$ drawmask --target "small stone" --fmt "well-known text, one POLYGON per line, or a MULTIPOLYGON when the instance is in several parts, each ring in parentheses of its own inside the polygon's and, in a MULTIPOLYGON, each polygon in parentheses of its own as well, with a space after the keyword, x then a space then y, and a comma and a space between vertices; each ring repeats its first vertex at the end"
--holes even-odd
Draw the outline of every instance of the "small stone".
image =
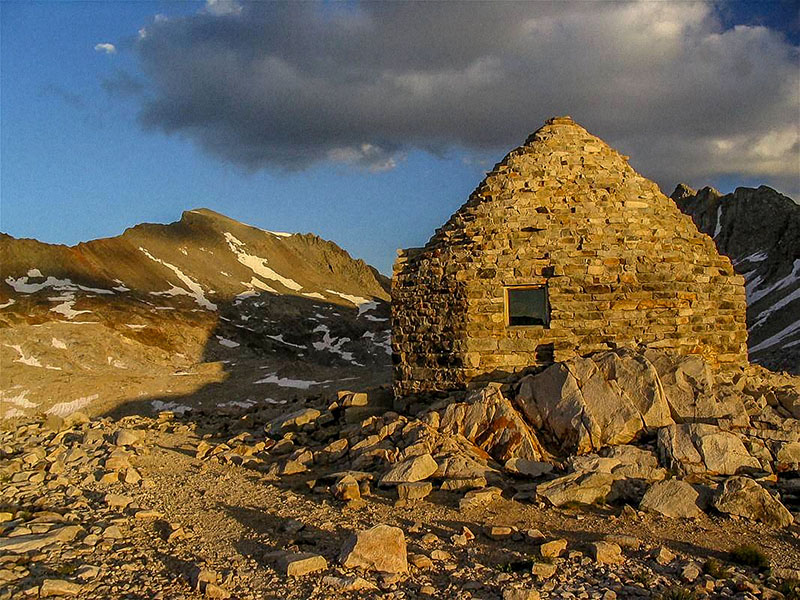
POLYGON ((132 498, 124 495, 109 493, 103 498, 106 504, 111 507, 124 509, 133 502, 132 498))
POLYGON ((114 439, 115 445, 124 447, 125 446, 133 446, 141 442, 141 437, 139 432, 127 429, 121 429, 116 432, 114 439))
POLYGON ((693 582, 700 576, 702 572, 699 566, 695 562, 691 562, 685 565, 681 571, 681 576, 685 581, 689 582, 693 582))
POLYGON ((281 569, 286 576, 293 577, 299 577, 311 573, 327 569, 327 561, 321 555, 310 553, 295 553, 286 555, 280 560, 281 569))
POLYGON ((408 561, 414 566, 419 569, 429 569, 433 567, 433 562, 429 557, 422 554, 408 554, 408 561))
POLYGON ((338 499, 344 501, 359 499, 361 498, 359 482, 351 475, 347 474, 342 477, 331 486, 330 490, 333 496, 338 499))
POLYGON ((535 562, 532 567, 531 572, 534 576, 540 579, 548 579, 552 577, 556 573, 557 569, 556 565, 550 563, 542 562, 535 562))
POLYGON ((550 558, 557 558, 566 550, 568 543, 566 539, 558 539, 542 544, 539 549, 541 557, 550 558))
POLYGON ((322 583, 341 591, 377 590, 377 586, 370 582, 358 576, 344 577, 326 576, 322 578, 322 583))
POLYGON ((545 539, 545 535, 541 531, 537 529, 528 529, 525 534, 529 541, 538 542, 545 539))
POLYGON ((106 528, 103 533, 103 538, 114 539, 122 539, 123 535, 121 531, 118 526, 113 525, 106 528))
POLYGON ((485 506, 501 497, 501 490, 496 487, 489 487, 478 490, 472 490, 466 493, 459 503, 459 510, 463 511, 464 510, 485 506))
POLYGON ((137 511, 134 515, 136 519, 140 519, 144 520, 149 519, 159 519, 164 517, 163 513, 159 511, 152 509, 147 510, 143 510, 137 511))
POLYGON ((422 454, 424 455, 415 456, 397 464, 384 475, 380 482, 380 485, 396 485, 402 483, 409 483, 418 482, 428 478, 436 472, 438 466, 436 462, 430 454, 422 454))
POLYGON ((539 600, 540 596, 538 591, 531 589, 507 589, 503 591, 503 600, 539 600))
POLYGON ((203 592, 206 597, 211 598, 217 600, 226 600, 231 597, 231 593, 227 590, 215 583, 207 583, 204 588, 203 592))
POLYGON ((432 484, 429 482, 415 482, 411 483, 401 483, 397 485, 398 499, 407 502, 411 502, 423 499, 431 493, 432 489, 432 484))
POLYGON ((513 530, 509 527, 505 526, 492 526, 488 532, 489 537, 496 540, 500 540, 509 538, 512 534, 513 530))
POLYGON ((668 564, 675 559, 675 554, 668 549, 664 546, 661 546, 655 550, 653 554, 655 559, 657 563, 663 566, 668 564))
POLYGON ((40 587, 39 594, 40 597, 58 596, 76 596, 80 594, 82 587, 80 584, 58 579, 45 579, 40 587))
POLYGON ((593 557, 598 564, 620 564, 625 560, 622 555, 620 546, 614 543, 607 541, 599 541, 591 544, 591 546, 593 557))

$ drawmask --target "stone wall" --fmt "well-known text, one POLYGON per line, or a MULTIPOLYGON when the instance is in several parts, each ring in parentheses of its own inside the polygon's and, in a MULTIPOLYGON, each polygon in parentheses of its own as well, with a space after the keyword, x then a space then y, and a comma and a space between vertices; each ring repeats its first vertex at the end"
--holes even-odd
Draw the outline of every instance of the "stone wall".
POLYGON ((552 119, 493 169, 465 203, 423 248, 399 251, 392 283, 392 319, 395 392, 400 395, 422 391, 456 389, 478 381, 526 367, 619 347, 667 348, 682 354, 701 354, 711 363, 723 367, 747 362, 743 277, 735 274, 729 260, 717 253, 713 241, 696 227, 655 184, 633 171, 625 157, 566 117, 552 119), (549 326, 506 327, 504 287, 515 285, 547 285, 551 312, 549 326))

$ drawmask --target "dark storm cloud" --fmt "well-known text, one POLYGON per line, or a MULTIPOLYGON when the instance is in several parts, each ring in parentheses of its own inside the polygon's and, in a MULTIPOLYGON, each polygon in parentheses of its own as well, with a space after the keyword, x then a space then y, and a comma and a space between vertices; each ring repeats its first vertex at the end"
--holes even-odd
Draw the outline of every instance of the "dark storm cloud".
POLYGON ((614 2, 282 4, 270 2, 245 5, 217 2, 192 17, 159 20, 140 32, 138 51, 153 94, 140 115, 146 127, 187 135, 213 154, 253 169, 273 167, 299 169, 320 161, 335 161, 379 169, 391 168, 402 154, 415 147, 440 154, 454 149, 500 153, 518 144, 550 115, 570 114, 590 130, 632 156, 635 167, 663 182, 732 172, 788 182, 786 191, 797 192, 800 91, 798 52, 781 34, 764 27, 722 28, 712 5, 699 3, 614 2))

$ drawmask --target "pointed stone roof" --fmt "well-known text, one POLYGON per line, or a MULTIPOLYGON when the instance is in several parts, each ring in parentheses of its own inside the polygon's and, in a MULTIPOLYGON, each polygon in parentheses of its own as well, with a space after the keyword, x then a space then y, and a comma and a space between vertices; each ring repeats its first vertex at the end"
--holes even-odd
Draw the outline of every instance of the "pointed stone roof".
POLYGON ((734 273, 731 263, 658 186, 635 171, 624 156, 566 116, 551 119, 495 165, 466 201, 422 248, 401 251, 395 264, 393 283, 393 347, 395 351, 395 388, 399 393, 462 387, 477 377, 619 347, 669 348, 678 353, 700 353, 721 364, 739 364, 746 360, 745 302, 742 278, 734 273), (545 327, 521 329, 508 326, 506 308, 508 290, 516 286, 546 286, 550 320, 545 327))

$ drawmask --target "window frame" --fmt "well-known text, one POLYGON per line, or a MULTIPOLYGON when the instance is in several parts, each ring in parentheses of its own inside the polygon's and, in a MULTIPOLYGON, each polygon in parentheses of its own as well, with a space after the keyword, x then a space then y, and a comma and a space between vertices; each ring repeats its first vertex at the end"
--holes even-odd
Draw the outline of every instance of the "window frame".
POLYGON ((519 328, 526 329, 536 328, 545 329, 549 329, 551 320, 551 308, 549 298, 549 289, 547 283, 541 284, 532 284, 510 285, 504 286, 504 320, 506 329, 515 329, 519 328), (543 324, 533 324, 529 325, 519 324, 511 324, 510 303, 509 295, 511 291, 515 291, 534 290, 544 290, 545 310, 545 319, 543 324))

